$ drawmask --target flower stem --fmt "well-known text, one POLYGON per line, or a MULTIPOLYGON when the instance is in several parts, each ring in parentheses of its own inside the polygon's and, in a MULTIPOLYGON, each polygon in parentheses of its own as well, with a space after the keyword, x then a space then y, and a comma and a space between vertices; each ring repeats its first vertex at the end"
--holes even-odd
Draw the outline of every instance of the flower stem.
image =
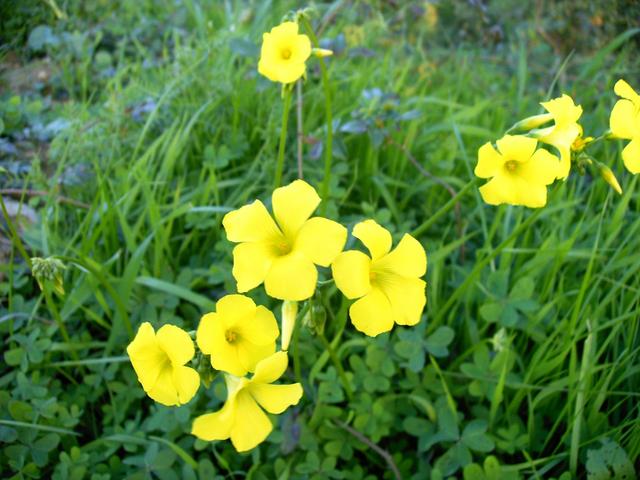
MULTIPOLYGON (((331 174, 332 156, 333 130, 332 109, 331 92, 327 69, 324 59, 320 57, 319 62, 325 101, 325 111, 327 131, 327 136, 324 151, 325 156, 324 175, 323 182, 321 188, 321 198, 324 200, 321 207, 321 213, 325 215, 329 191, 331 174)), ((319 48, 319 42, 308 19, 304 16, 301 16, 301 21, 311 40, 314 47, 319 48)))
POLYGON ((26 250, 24 246, 9 214, 3 199, 2 195, 0 195, 0 207, 1 209, 10 234, 10 237, 13 241, 15 245, 27 264, 30 269, 32 264, 31 259, 26 250))
MULTIPOLYGON (((50 311, 61 333, 64 340, 67 344, 71 345, 71 340, 63 320, 59 313, 51 294, 50 285, 45 281, 42 285, 42 289, 47 307, 50 311)), ((78 354, 75 350, 71 350, 71 353, 74 360, 79 360, 78 354)))
POLYGON ((279 147, 274 180, 274 188, 278 188, 281 184, 284 161, 284 155, 286 142, 288 119, 291 102, 292 93, 287 84, 283 88, 283 108, 282 125, 280 135, 279 147))
POLYGON ((352 401, 353 399, 353 393, 350 384, 343 368, 333 348, 324 335, 324 332, 318 335, 329 355, 336 369, 344 389, 346 393, 349 400, 352 401))

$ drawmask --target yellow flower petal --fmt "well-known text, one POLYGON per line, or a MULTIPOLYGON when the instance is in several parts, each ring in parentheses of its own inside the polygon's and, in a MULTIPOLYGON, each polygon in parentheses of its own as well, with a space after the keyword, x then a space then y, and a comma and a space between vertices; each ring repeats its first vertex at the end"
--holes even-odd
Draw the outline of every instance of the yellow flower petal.
POLYGON ((625 99, 616 102, 610 116, 610 127, 612 134, 619 138, 630 139, 634 137, 634 135, 640 135, 640 112, 636 112, 633 103, 630 101, 625 99))
POLYGON ((167 356, 157 344, 154 330, 149 322, 145 322, 140 325, 135 338, 127 347, 127 352, 129 356, 133 367, 141 384, 146 391, 150 389, 154 386, 163 366, 168 360, 167 356))
POLYGON ((200 378, 197 372, 192 368, 184 366, 178 366, 173 368, 173 383, 177 393, 179 404, 187 404, 195 395, 200 385, 200 378))
POLYGON ((242 323, 238 323, 235 329, 236 333, 242 338, 256 345, 261 345, 274 344, 279 334, 278 324, 274 315, 270 310, 262 306, 258 306, 255 310, 253 319, 242 323))
POLYGON ((237 290, 241 293, 246 292, 258 286, 263 283, 267 273, 275 257, 273 248, 269 244, 263 243, 247 243, 238 244, 233 250, 233 268, 232 273, 237 283, 237 290))
POLYGON ((392 242, 391 233, 376 222, 370 219, 356 224, 353 230, 353 235, 361 241, 366 246, 370 253, 373 260, 375 260, 383 256, 389 252, 392 242))
POLYGON ((637 174, 640 173, 640 137, 637 137, 628 144, 624 149, 622 153, 622 156, 625 167, 633 174, 637 174))
POLYGON ((621 97, 632 101, 633 102, 640 102, 640 97, 628 83, 625 80, 621 79, 616 82, 614 87, 614 91, 617 95, 621 97))
POLYGON ((213 340, 218 329, 218 325, 223 325, 223 321, 219 317, 217 313, 211 312, 202 316, 196 331, 196 343, 201 351, 206 354, 210 354, 213 348, 213 340))
POLYGON ((235 420, 236 414, 236 404, 235 399, 227 401, 221 410, 216 412, 198 416, 194 420, 191 433, 197 437, 205 441, 222 440, 228 439, 231 433, 231 429, 235 420))
POLYGON ((528 162, 522 164, 519 168, 520 175, 530 183, 545 185, 552 184, 557 177, 560 166, 558 158, 547 151, 543 149, 538 149, 528 162))
POLYGON ((505 161, 514 160, 519 162, 523 162, 529 160, 536 148, 537 143, 536 139, 531 138, 520 135, 506 135, 496 142, 498 149, 503 156, 505 161))
POLYGON ((262 360, 272 355, 275 351, 275 340, 269 344, 261 345, 257 345, 245 339, 238 340, 236 349, 238 362, 243 368, 242 376, 248 372, 253 372, 257 364, 262 360))
POLYGON ((575 104, 573 100, 569 95, 563 94, 562 96, 546 102, 542 102, 541 104, 547 111, 553 115, 556 126, 563 126, 577 122, 583 111, 581 106, 575 104))
POLYGON ((273 262, 265 280, 265 288, 268 295, 276 299, 301 301, 310 298, 314 293, 317 281, 317 269, 309 259, 295 252, 289 254, 278 258, 273 262))
POLYGON ((426 282, 417 278, 408 278, 393 274, 379 275, 378 285, 390 302, 393 313, 393 322, 403 325, 415 325, 420 321, 423 310, 426 303, 426 296, 425 292, 426 282))
POLYGON ((174 406, 179 404, 179 399, 177 390, 174 383, 173 369, 169 364, 165 364, 152 388, 146 390, 147 395, 157 402, 167 406, 174 406))
POLYGON ((232 327, 242 320, 255 315, 256 305, 252 299, 244 295, 230 294, 219 299, 216 303, 216 310, 223 322, 228 327, 232 327))
POLYGON ((356 301, 350 308, 350 316, 353 324, 356 329, 372 337, 384 332, 390 331, 394 324, 393 313, 390 303, 385 294, 378 288, 372 288, 372 290, 365 296, 356 301))
POLYGON ((268 412, 274 414, 279 414, 283 412, 290 406, 298 404, 303 394, 303 389, 299 383, 284 385, 273 385, 260 383, 258 384, 252 384, 247 388, 255 400, 268 412))
POLYGON ((275 189, 272 195, 273 212, 278 224, 285 235, 290 242, 294 241, 299 230, 317 207, 321 200, 313 187, 302 180, 297 180, 288 185, 275 189))
POLYGON ((233 345, 226 341, 226 333, 228 328, 218 313, 210 313, 203 316, 199 324, 196 334, 197 344, 202 352, 211 356, 210 361, 213 368, 217 370, 225 371, 237 376, 241 376, 247 373, 247 369, 239 362, 237 350, 233 345))
POLYGON ((490 142, 488 142, 478 149, 478 163, 473 173, 480 178, 491 178, 500 172, 504 166, 505 160, 500 153, 496 151, 490 142))
POLYGON ((536 185, 530 184, 520 177, 514 177, 507 175, 500 175, 495 177, 479 189, 482 197, 485 202, 492 205, 509 204, 526 206, 530 208, 538 208, 546 205, 547 192, 546 187, 542 185, 536 185))
POLYGON ((280 351, 260 361, 256 366, 254 375, 250 381, 252 384, 263 383, 267 384, 272 383, 279 379, 285 373, 288 363, 288 357, 286 352, 280 351))
POLYGON ((173 325, 168 324, 161 327, 155 335, 159 345, 168 356, 173 364, 177 366, 183 365, 192 359, 195 353, 193 342, 188 333, 181 329, 173 325))
POLYGON ((236 396, 236 408, 237 412, 234 423, 230 431, 231 442, 238 452, 242 452, 250 450, 265 440, 272 430, 272 424, 266 415, 247 391, 243 390, 236 396))
POLYGON ((282 236, 275 223, 269 214, 263 203, 256 199, 254 202, 226 214, 222 223, 229 241, 237 243, 240 242, 277 242, 282 236))
POLYGON ((306 221, 300 229, 297 235, 293 249, 301 252, 315 264, 325 267, 329 266, 344 247, 347 237, 347 229, 338 223, 321 217, 314 217, 306 221))
POLYGON ((388 254, 373 263, 372 270, 375 273, 381 271, 393 272, 399 275, 407 277, 420 277, 425 275, 427 267, 427 260, 426 253, 423 246, 415 238, 406 233, 395 248, 388 254))
POLYGON ((352 250, 344 252, 337 256, 331 267, 334 280, 338 289, 349 299, 353 299, 361 297, 367 294, 371 290, 370 279, 370 273, 371 260, 367 255, 359 251, 352 250))

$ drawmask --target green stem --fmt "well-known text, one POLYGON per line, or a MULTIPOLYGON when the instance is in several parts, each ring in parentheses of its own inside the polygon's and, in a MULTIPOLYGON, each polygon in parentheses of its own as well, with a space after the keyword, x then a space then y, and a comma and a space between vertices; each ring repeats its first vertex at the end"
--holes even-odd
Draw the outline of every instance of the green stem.
MULTIPOLYGON (((321 187, 321 197, 323 201, 321 208, 321 213, 325 215, 327 203, 329 196, 329 191, 331 175, 332 157, 333 129, 331 92, 326 63, 322 57, 318 58, 321 72, 321 78, 324 92, 325 102, 325 111, 327 131, 326 145, 324 149, 325 159, 323 183, 321 187)), ((308 19, 304 16, 301 16, 301 21, 311 40, 314 47, 319 48, 319 42, 308 19)))
POLYGON ((329 355, 337 371, 342 384, 345 391, 349 400, 352 401, 353 399, 353 393, 349 382, 347 378, 344 370, 333 348, 324 335, 325 334, 319 334, 318 336, 323 344, 329 355))
MULTIPOLYGON (((45 299, 46 304, 52 315, 61 333, 64 340, 67 344, 71 345, 71 341, 67 330, 63 320, 59 313, 51 294, 50 287, 45 279, 42 285, 42 289, 45 299)), ((79 358, 77 353, 75 350, 71 350, 72 357, 77 361, 79 358)))
POLYGON ((28 254, 19 236, 11 218, 8 212, 5 204, 2 195, 0 195, 0 206, 7 225, 8 227, 11 238, 15 244, 30 269, 32 265, 30 256, 28 254))
POLYGON ((291 89, 286 84, 283 88, 283 112, 278 154, 276 166, 276 170, 274 180, 274 189, 279 187, 281 183, 284 163, 284 157, 286 142, 287 130, 289 113, 292 95, 291 89))
POLYGON ((457 203, 463 195, 478 183, 478 179, 473 179, 468 183, 456 194, 438 210, 410 233, 415 237, 421 235, 443 215, 453 208, 454 208, 457 203))

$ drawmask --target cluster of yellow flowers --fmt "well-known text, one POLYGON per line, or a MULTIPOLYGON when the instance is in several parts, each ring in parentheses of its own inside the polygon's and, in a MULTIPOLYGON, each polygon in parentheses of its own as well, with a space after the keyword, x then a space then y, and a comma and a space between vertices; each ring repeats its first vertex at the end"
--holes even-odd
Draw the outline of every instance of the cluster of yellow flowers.
MULTIPOLYGON (((371 219, 355 224, 353 235, 367 247, 369 255, 357 250, 343 251, 347 238, 347 228, 334 221, 313 215, 321 200, 314 188, 303 180, 297 180, 288 185, 275 189, 271 199, 273 218, 261 200, 257 200, 225 215, 223 224, 228 240, 237 244, 233 250, 233 272, 238 292, 243 293, 264 284, 266 294, 283 302, 282 333, 272 312, 243 294, 229 294, 217 301, 215 311, 203 315, 195 335, 199 352, 208 356, 212 368, 224 373, 227 387, 227 399, 221 410, 196 417, 191 433, 204 440, 230 439, 237 451, 246 451, 261 443, 272 430, 272 425, 265 413, 278 414, 299 402, 303 392, 300 384, 273 385, 285 372, 287 365, 287 350, 294 326, 298 302, 313 298, 318 285, 318 267, 330 267, 337 288, 349 299, 357 299, 348 310, 354 327, 370 336, 390 331, 394 324, 413 325, 418 324, 426 302, 424 277, 427 267, 427 257, 423 246, 409 234, 405 234, 393 250, 391 233, 371 219), (281 350, 276 352, 276 341, 281 332, 281 350)), ((149 323, 143 323, 127 350, 133 366, 144 389, 153 400, 168 406, 184 404, 193 398, 200 384, 199 372, 185 364, 194 359, 195 349, 189 333, 171 325, 165 325, 155 332, 149 323)))
POLYGON ((566 180, 573 165, 582 170, 586 164, 596 166, 602 177, 619 193, 623 193, 611 169, 586 154, 585 149, 599 140, 619 138, 632 140, 621 153, 625 166, 633 174, 640 173, 640 96, 623 80, 619 80, 614 87, 615 93, 622 98, 615 104, 610 117, 610 130, 597 139, 583 136, 583 128, 578 122, 582 114, 582 109, 568 94, 540 104, 548 113, 528 117, 517 123, 496 143, 497 151, 489 141, 479 148, 478 161, 474 172, 476 176, 490 180, 479 189, 484 202, 492 205, 507 204, 538 208, 547 204, 547 186, 558 180, 566 180), (543 148, 537 148, 540 143, 554 148, 554 154, 543 148), (517 135, 509 135, 513 131, 523 132, 517 135), (554 124, 545 127, 550 121, 554 124))

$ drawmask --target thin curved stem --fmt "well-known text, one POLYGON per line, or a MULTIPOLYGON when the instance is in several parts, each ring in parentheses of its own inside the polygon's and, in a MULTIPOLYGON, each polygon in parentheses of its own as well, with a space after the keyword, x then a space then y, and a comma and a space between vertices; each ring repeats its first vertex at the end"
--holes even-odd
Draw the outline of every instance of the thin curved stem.
POLYGON ((284 155, 286 143, 288 120, 292 94, 288 86, 283 86, 283 112, 278 154, 274 179, 274 189, 279 187, 281 183, 284 163, 284 155))
MULTIPOLYGON (((325 163, 324 168, 324 176, 321 188, 321 197, 323 201, 321 208, 321 213, 325 215, 329 191, 331 175, 332 157, 333 129, 331 92, 329 80, 327 71, 327 67, 323 58, 318 58, 320 67, 322 84, 324 92, 325 102, 325 110, 327 134, 326 141, 324 148, 325 163)), ((319 48, 319 42, 308 19, 302 15, 301 21, 311 40, 314 47, 319 48)))
POLYGON ((328 353, 336 369, 344 389, 346 393, 349 400, 352 401, 353 399, 353 393, 352 389, 345 372, 333 348, 324 335, 324 333, 317 335, 320 339, 328 353))

